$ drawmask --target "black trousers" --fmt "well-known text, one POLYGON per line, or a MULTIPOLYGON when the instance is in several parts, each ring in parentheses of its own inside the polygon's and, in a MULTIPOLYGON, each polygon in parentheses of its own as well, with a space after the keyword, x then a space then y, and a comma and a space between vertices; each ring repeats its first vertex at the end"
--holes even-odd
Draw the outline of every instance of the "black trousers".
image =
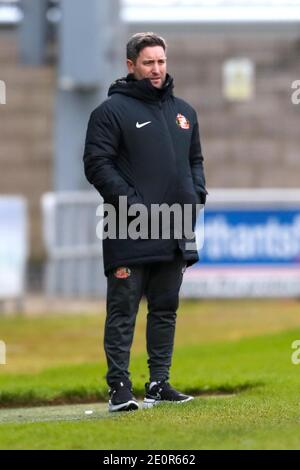
POLYGON ((176 258, 169 262, 159 262, 132 266, 119 270, 114 269, 108 273, 107 283, 107 312, 104 337, 104 347, 108 364, 107 383, 111 386, 117 381, 130 382, 129 364, 131 347, 134 333, 136 318, 141 298, 145 294, 148 304, 146 336, 150 381, 169 379, 169 371, 171 366, 176 322, 176 313, 179 302, 179 292, 186 263, 183 259, 181 254, 176 254, 176 258))

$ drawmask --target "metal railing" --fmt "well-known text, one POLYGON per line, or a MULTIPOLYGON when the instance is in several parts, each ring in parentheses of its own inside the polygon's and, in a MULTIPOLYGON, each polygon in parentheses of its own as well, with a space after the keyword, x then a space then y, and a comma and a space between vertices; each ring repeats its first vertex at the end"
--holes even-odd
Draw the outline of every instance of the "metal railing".
POLYGON ((96 237, 96 207, 103 202, 101 197, 92 191, 48 193, 42 197, 43 223, 43 236, 48 256, 45 277, 45 290, 48 295, 53 296, 79 297, 104 296, 106 288, 106 279, 103 271, 102 248, 102 242, 96 237))

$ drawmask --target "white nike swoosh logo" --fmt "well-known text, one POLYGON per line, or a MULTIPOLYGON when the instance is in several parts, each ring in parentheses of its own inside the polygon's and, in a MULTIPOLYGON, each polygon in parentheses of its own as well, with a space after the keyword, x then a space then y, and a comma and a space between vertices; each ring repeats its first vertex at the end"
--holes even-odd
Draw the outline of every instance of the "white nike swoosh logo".
POLYGON ((136 128, 141 128, 150 123, 152 122, 150 121, 149 121, 139 124, 139 122, 136 122, 136 128))

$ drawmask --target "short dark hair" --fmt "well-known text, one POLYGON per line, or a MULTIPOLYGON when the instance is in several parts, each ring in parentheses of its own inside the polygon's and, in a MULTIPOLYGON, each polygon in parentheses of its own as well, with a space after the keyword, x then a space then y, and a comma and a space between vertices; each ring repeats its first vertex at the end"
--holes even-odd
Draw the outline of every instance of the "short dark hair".
POLYGON ((138 56, 142 49, 146 47, 161 46, 166 52, 167 46, 165 40, 161 37, 152 32, 140 32, 142 33, 137 33, 133 35, 130 39, 127 44, 127 59, 130 59, 134 64, 138 56))

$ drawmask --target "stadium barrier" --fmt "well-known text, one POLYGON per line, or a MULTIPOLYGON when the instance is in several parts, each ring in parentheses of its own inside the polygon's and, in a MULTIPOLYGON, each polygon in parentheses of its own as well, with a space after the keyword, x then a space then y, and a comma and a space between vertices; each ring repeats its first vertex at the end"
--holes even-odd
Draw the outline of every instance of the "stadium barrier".
MULTIPOLYGON (((200 261, 186 270, 181 291, 183 297, 199 298, 272 297, 300 297, 300 189, 218 189, 210 190, 204 214, 204 245, 199 251, 200 261)), ((90 191, 50 193, 43 196, 44 236, 48 257, 45 288, 49 295, 78 296, 105 296, 106 280, 103 272, 102 243, 96 236, 97 217, 96 208, 102 200, 96 192, 90 191)), ((196 232, 202 235, 203 226, 199 223, 196 232)))
POLYGON ((96 235, 96 209, 102 202, 102 198, 94 191, 81 191, 71 192, 48 193, 43 195, 42 200, 43 222, 43 237, 48 256, 45 274, 45 291, 50 296, 77 297, 96 297, 105 295, 106 281, 103 271, 102 250, 102 244, 96 235))
POLYGON ((189 297, 225 298, 246 297, 300 297, 300 190, 275 188, 273 189, 216 189, 211 191, 205 210, 204 237, 203 249, 199 251, 200 261, 186 271, 181 292, 182 296, 189 297))
POLYGON ((26 274, 26 265, 28 254, 28 235, 27 204, 25 198, 18 196, 10 196, 2 195, 0 198, 0 300, 2 306, 6 300, 12 300, 16 302, 17 310, 21 310, 23 306, 23 299, 25 294, 26 286, 25 278, 26 274))

